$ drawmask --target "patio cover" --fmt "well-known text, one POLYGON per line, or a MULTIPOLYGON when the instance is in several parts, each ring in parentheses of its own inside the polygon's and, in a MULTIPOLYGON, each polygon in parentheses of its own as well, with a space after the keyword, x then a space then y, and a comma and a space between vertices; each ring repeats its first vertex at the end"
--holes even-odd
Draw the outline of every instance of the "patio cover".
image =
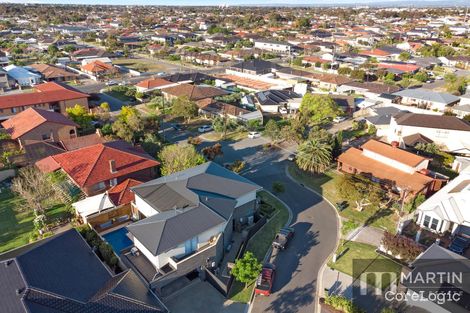
POLYGON ((80 216, 85 217, 89 216, 93 214, 98 213, 104 210, 115 207, 111 201, 106 193, 102 193, 91 197, 88 197, 80 201, 73 203, 72 205, 80 216))

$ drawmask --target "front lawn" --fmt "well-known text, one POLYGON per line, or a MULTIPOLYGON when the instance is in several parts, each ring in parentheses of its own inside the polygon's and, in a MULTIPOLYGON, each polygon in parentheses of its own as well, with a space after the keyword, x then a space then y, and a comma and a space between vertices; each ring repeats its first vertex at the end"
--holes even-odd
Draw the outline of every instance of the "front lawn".
MULTIPOLYGON (((288 170, 290 175, 296 180, 306 186, 311 188, 319 193, 333 204, 340 203, 346 200, 340 196, 337 186, 338 185, 341 173, 335 170, 330 170, 323 174, 318 175, 305 172, 301 170, 294 164, 289 164, 288 170)), ((380 209, 377 204, 371 204, 370 206, 366 206, 361 212, 355 209, 356 203, 350 199, 347 202, 347 207, 338 213, 343 217, 359 225, 366 224, 393 232, 397 229, 396 228, 398 217, 391 209, 380 209)))
POLYGON ((204 138, 211 141, 217 141, 221 140, 228 141, 237 141, 248 138, 247 137, 248 133, 247 131, 236 131, 232 132, 228 132, 223 140, 222 136, 223 138, 223 133, 212 132, 204 135, 204 138))
POLYGON ((131 102, 135 100, 136 99, 125 95, 124 93, 114 90, 109 90, 104 93, 110 96, 119 100, 128 103, 126 102, 131 102))
MULTIPOLYGON (((0 194, 0 253, 19 247, 34 241, 36 237, 33 224, 34 216, 33 212, 26 209, 25 205, 21 198, 8 190, 3 190, 0 194)), ((66 219, 70 216, 69 207, 64 204, 54 204, 46 212, 48 226, 52 227, 62 223, 66 219)))
MULTIPOLYGON (((331 259, 328 264, 329 267, 351 276, 355 279, 359 278, 361 273, 365 271, 370 272, 385 272, 396 273, 399 277, 401 270, 401 265, 377 253, 374 246, 362 243, 350 241, 346 242, 342 241, 342 243, 338 249, 337 254, 339 257, 334 264, 331 259), (353 274, 353 260, 364 260, 361 262, 357 262, 356 265, 355 277, 353 274)), ((391 283, 389 274, 383 276, 382 284, 379 286, 372 275, 367 275, 367 283, 373 286, 383 289, 387 288, 391 283)))
MULTIPOLYGON (((289 214, 287 208, 276 198, 264 191, 262 191, 258 194, 262 200, 262 201, 270 205, 274 208, 274 212, 269 220, 249 241, 247 245, 246 251, 251 251, 260 262, 262 262, 278 230, 284 226, 288 219, 289 214)), ((249 284, 245 289, 245 285, 235 280, 233 283, 230 294, 230 299, 233 301, 246 303, 250 301, 252 291, 255 286, 254 282, 249 284)))

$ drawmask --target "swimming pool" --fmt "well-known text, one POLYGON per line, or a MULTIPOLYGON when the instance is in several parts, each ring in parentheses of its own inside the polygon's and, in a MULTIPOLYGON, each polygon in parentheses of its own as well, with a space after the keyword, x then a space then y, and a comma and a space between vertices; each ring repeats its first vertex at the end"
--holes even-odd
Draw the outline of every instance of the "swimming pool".
POLYGON ((121 228, 116 230, 115 230, 104 235, 103 236, 104 239, 110 244, 117 255, 119 255, 122 250, 129 247, 133 245, 133 243, 127 236, 128 230, 124 227, 121 228))

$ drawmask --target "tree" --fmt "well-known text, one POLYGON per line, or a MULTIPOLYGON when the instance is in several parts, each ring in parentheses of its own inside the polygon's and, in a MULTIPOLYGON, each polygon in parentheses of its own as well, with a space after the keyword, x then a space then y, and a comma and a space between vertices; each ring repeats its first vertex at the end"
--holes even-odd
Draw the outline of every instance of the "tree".
POLYGON ((219 143, 214 144, 214 145, 203 148, 202 151, 201 151, 206 158, 211 161, 215 159, 218 156, 223 156, 222 145, 219 143))
POLYGON ((279 139, 280 137, 280 129, 278 125, 275 120, 271 119, 270 119, 265 126, 265 130, 264 132, 267 137, 271 138, 271 140, 275 141, 279 139))
POLYGON ((231 273, 235 278, 238 281, 245 284, 245 286, 250 282, 257 278, 262 269, 262 265, 250 251, 246 251, 242 258, 237 259, 234 266, 231 271, 231 273))
POLYGON ((195 102, 190 100, 187 96, 183 96, 175 99, 173 102, 171 109, 172 114, 176 116, 182 117, 189 122, 191 118, 197 116, 198 110, 198 108, 195 102))
POLYGON ((30 166, 19 169, 18 176, 13 179, 12 184, 12 190, 24 199, 30 209, 34 210, 36 216, 42 214, 44 210, 43 202, 47 199, 53 199, 57 197, 57 193, 48 177, 37 168, 33 166, 30 166))
POLYGON ((283 193, 285 190, 285 188, 282 182, 278 181, 274 181, 272 184, 272 188, 273 192, 278 194, 279 193, 283 193))
POLYGON ((341 67, 339 68, 338 69, 338 74, 341 75, 350 75, 352 70, 350 69, 352 68, 346 67, 341 67))
POLYGON ((175 145, 169 145, 164 147, 158 156, 162 164, 161 168, 161 172, 163 176, 167 175, 190 168, 204 163, 205 161, 204 157, 196 151, 195 147, 192 145, 173 144, 175 145))
POLYGON ((68 113, 69 118, 77 124, 78 124, 82 131, 82 132, 86 132, 93 128, 92 123, 93 117, 87 110, 87 109, 82 106, 78 104, 77 103, 74 107, 68 108, 66 109, 67 115, 68 113))
POLYGON ((301 66, 303 65, 302 60, 302 58, 300 57, 296 57, 298 58, 294 58, 292 62, 293 65, 297 66, 301 66))
POLYGON ((139 112, 135 107, 128 106, 124 106, 121 110, 116 121, 112 125, 112 129, 115 134, 120 138, 126 141, 133 143, 135 142, 137 138, 141 137, 141 133, 144 129, 144 124, 139 112))
POLYGON ((59 49, 54 45, 50 45, 47 50, 49 55, 51 56, 55 56, 59 51, 59 49))
POLYGON ((365 71, 361 70, 352 70, 350 74, 350 77, 354 79, 361 80, 359 81, 364 81, 366 75, 365 71))
POLYGON ((327 95, 322 95, 306 93, 301 102, 300 108, 299 110, 303 118, 308 120, 311 124, 318 125, 323 124, 328 122, 341 113, 341 111, 335 101, 331 97, 327 95))
POLYGON ((309 28, 311 26, 309 18, 305 17, 304 17, 296 20, 296 26, 299 28, 309 28))
POLYGON ((411 59, 411 54, 408 52, 406 51, 404 51, 399 54, 399 59, 402 61, 409 61, 407 60, 411 59))
POLYGON ((330 164, 332 159, 332 147, 325 143, 313 139, 306 141, 299 146, 297 155, 296 160, 296 164, 303 170, 315 173, 322 173, 326 171, 330 164))
POLYGON ((464 94, 466 89, 467 84, 467 80, 463 77, 458 77, 453 73, 449 73, 444 76, 444 79, 446 83, 446 88, 447 92, 458 94, 464 94))
POLYGON ((421 82, 426 82, 429 78, 428 74, 427 73, 423 71, 420 71, 414 75, 414 79, 415 79, 421 82))

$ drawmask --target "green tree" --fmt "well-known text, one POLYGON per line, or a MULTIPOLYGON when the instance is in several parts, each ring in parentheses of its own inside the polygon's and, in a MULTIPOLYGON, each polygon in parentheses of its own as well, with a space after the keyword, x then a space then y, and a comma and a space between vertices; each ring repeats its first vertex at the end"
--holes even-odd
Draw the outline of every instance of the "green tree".
POLYGON ((298 18, 296 21, 296 26, 299 28, 309 28, 311 26, 310 21, 310 19, 306 17, 301 17, 303 18, 298 18))
POLYGON ((205 161, 204 157, 196 151, 195 147, 192 145, 173 144, 175 145, 171 145, 165 146, 159 154, 158 157, 162 164, 161 168, 161 172, 163 176, 167 175, 190 168, 204 163, 205 161))
POLYGON ((59 51, 59 49, 54 45, 50 45, 47 50, 48 50, 48 54, 52 56, 55 56, 59 51))
POLYGON ((325 172, 328 168, 332 160, 332 147, 326 143, 321 142, 317 140, 312 139, 306 141, 299 146, 296 158, 296 164, 303 170, 315 173, 321 173, 325 172))
POLYGON ((275 120, 271 119, 270 119, 265 126, 264 134, 272 140, 275 141, 279 139, 280 139, 280 129, 278 125, 275 120))
POLYGON ((352 68, 346 67, 341 67, 339 68, 338 69, 338 74, 341 75, 350 75, 352 70, 350 69, 352 68))
POLYGON ((173 115, 178 116, 184 118, 189 123, 190 119, 196 117, 198 112, 198 108, 195 102, 190 100, 187 96, 183 96, 175 99, 172 104, 171 111, 173 115))
POLYGON ((70 119, 80 126, 82 132, 85 133, 93 129, 92 123, 93 117, 88 111, 87 109, 82 106, 78 104, 77 104, 73 107, 65 109, 70 119))
POLYGON ((364 70, 359 70, 355 69, 357 70, 352 70, 350 74, 350 77, 354 79, 361 80, 359 81, 364 81, 366 74, 364 70))
POLYGON ((337 104, 331 97, 327 95, 322 95, 306 93, 301 102, 300 108, 299 110, 303 118, 307 120, 312 124, 317 125, 326 123, 330 121, 335 117, 342 113, 337 104))
POLYGON ((428 74, 427 73, 423 71, 421 71, 417 72, 413 77, 415 77, 413 78, 421 82, 426 82, 429 78, 428 74))
POLYGON ((405 51, 404 51, 399 54, 399 59, 402 61, 407 61, 411 59, 411 54, 409 52, 405 51))
POLYGON ((246 251, 242 258, 237 259, 233 268, 232 267, 231 273, 235 278, 238 281, 245 284, 245 286, 250 282, 256 279, 261 271, 262 265, 256 258, 252 252, 246 251))
POLYGON ((292 62, 293 65, 297 66, 301 66, 303 65, 302 60, 302 58, 300 57, 296 57, 298 58, 294 58, 292 62))

